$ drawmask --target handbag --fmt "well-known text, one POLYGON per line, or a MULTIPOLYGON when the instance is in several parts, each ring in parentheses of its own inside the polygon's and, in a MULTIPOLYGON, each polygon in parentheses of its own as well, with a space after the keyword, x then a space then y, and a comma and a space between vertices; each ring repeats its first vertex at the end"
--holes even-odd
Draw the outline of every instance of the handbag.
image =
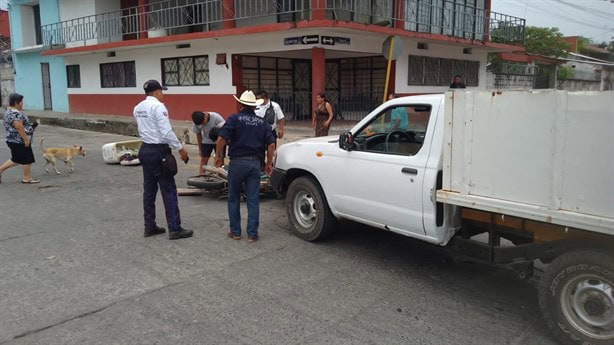
POLYGON ((170 177, 174 177, 177 173, 178 172, 178 168, 176 159, 172 153, 170 149, 168 149, 163 153, 161 167, 162 165, 162 176, 170 177))

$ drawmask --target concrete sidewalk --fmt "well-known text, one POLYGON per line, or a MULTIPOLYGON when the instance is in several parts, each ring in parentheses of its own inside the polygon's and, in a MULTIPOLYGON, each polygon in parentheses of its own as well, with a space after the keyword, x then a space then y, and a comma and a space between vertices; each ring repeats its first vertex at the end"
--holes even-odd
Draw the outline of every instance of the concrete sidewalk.
MULTIPOLYGON (((138 137, 138 133, 136 123, 132 116, 88 114, 78 113, 66 113, 50 111, 30 110, 23 110, 31 121, 38 121, 43 125, 58 126, 68 128, 115 134, 138 137)), ((280 143, 290 142, 314 136, 314 130, 311 126, 311 121, 298 121, 290 120, 286 121, 284 138, 280 143)), ((196 137, 192 130, 192 121, 171 120, 173 128, 180 141, 189 144, 196 144, 196 137)), ((331 135, 335 135, 349 129, 355 125, 356 121, 334 120, 330 132, 331 135)))

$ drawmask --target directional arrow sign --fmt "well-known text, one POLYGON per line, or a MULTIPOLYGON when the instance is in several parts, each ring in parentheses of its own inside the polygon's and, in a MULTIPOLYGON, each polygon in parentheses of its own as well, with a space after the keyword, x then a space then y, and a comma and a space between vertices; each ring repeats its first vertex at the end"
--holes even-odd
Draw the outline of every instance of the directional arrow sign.
POLYGON ((318 44, 320 40, 320 39, 319 35, 308 35, 306 36, 302 36, 301 42, 303 43, 301 44, 318 44))
POLYGON ((321 44, 326 45, 334 45, 335 43, 335 41, 334 37, 328 36, 321 36, 321 44))

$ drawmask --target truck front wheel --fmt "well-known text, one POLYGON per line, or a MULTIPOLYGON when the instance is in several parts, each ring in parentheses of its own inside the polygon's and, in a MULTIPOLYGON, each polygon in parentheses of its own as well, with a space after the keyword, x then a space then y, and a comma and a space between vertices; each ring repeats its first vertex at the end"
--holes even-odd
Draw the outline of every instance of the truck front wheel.
POLYGON ((288 188, 286 200, 287 200, 287 215, 292 226, 290 231, 298 237, 307 241, 316 241, 324 238, 331 233, 335 226, 335 219, 330 210, 320 186, 312 179, 308 177, 299 177, 292 181, 288 188))
POLYGON ((598 345, 614 344, 614 256, 607 253, 589 250, 580 250, 564 254, 554 260, 546 269, 539 285, 539 302, 545 321, 552 332, 565 344, 593 344, 598 345))

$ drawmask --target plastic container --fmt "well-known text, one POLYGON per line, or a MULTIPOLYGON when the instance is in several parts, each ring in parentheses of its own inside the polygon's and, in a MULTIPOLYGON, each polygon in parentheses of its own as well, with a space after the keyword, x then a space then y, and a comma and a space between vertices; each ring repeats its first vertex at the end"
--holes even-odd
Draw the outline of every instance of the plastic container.
POLYGON ((138 151, 142 143, 140 139, 136 140, 133 140, 117 142, 106 144, 102 146, 102 151, 103 159, 105 163, 112 164, 119 164, 121 157, 127 154, 137 157, 138 151))

